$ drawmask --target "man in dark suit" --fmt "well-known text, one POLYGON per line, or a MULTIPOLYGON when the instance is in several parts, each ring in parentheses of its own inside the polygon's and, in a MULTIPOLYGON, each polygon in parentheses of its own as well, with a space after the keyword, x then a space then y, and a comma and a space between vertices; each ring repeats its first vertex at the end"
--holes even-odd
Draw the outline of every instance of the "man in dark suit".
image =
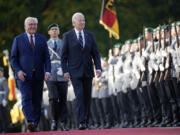
POLYGON ((35 129, 38 125, 40 118, 41 104, 42 98, 43 84, 44 80, 47 81, 50 79, 51 66, 50 61, 49 53, 45 37, 42 35, 37 33, 36 34, 38 21, 37 18, 31 17, 27 17, 24 24, 25 32, 15 37, 13 43, 11 53, 11 64, 15 72, 15 77, 17 81, 19 89, 20 89, 22 97, 22 106, 23 112, 27 121, 28 127, 28 128, 30 132, 35 131, 35 129))
POLYGON ((94 63, 96 70, 96 74, 98 78, 101 74, 101 65, 100 58, 96 42, 94 36, 90 31, 84 30, 85 24, 85 19, 83 14, 78 12, 79 13, 75 13, 72 17, 72 23, 74 27, 74 29, 65 33, 63 36, 63 40, 62 59, 62 67, 64 75, 64 77, 68 82, 70 78, 71 79, 75 94, 76 98, 76 108, 79 125, 80 130, 88 128, 88 124, 90 108, 91 97, 92 79, 94 76, 94 68, 93 63, 94 63))

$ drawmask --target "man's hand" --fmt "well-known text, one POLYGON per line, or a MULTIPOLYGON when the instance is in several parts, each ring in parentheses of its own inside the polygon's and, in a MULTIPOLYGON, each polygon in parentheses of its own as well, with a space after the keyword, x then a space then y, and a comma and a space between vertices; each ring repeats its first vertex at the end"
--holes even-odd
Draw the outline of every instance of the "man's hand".
POLYGON ((70 78, 70 74, 67 72, 68 73, 64 73, 64 77, 67 82, 69 82, 70 78))
POLYGON ((51 76, 49 72, 46 72, 45 75, 45 81, 48 81, 49 80, 51 76))
POLYGON ((23 71, 19 71, 17 74, 19 79, 23 82, 25 81, 25 77, 26 75, 23 71))
POLYGON ((101 75, 101 70, 96 70, 96 76, 99 78, 101 75))

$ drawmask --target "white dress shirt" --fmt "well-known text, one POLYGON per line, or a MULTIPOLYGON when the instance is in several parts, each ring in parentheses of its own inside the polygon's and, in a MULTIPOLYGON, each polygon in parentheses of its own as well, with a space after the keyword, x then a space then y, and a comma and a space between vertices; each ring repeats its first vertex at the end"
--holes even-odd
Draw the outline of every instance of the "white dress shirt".
POLYGON ((54 45, 55 41, 57 44, 58 40, 59 39, 55 40, 51 39, 51 40, 54 45))
POLYGON ((55 45, 55 41, 58 46, 57 42, 58 44, 58 39, 56 40, 51 39, 51 41, 53 45, 53 47, 55 47, 54 43, 55 45))

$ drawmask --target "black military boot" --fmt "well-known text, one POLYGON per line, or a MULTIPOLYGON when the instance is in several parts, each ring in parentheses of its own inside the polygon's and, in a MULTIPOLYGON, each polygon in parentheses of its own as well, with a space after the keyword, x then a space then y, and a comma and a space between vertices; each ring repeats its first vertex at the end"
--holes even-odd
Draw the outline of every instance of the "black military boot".
POLYGON ((51 125, 51 131, 56 131, 57 129, 57 122, 54 120, 52 120, 51 125))
POLYGON ((63 122, 59 122, 58 129, 60 129, 62 131, 69 131, 69 129, 65 123, 63 122))
POLYGON ((147 120, 145 119, 146 118, 142 119, 139 125, 139 127, 146 127, 147 120))

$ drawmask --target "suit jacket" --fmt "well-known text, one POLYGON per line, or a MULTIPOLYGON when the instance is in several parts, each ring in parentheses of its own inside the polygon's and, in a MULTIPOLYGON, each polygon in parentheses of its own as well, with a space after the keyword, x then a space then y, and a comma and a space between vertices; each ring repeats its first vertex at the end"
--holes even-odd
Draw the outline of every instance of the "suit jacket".
POLYGON ((35 79, 42 80, 44 79, 44 74, 45 72, 49 72, 50 74, 51 68, 50 59, 47 45, 45 37, 43 35, 36 33, 35 36, 35 41, 34 52, 32 49, 26 32, 24 33, 23 33, 14 38, 14 39, 11 52, 11 64, 15 72, 15 76, 18 80, 17 73, 21 70, 26 73, 26 75, 25 79, 32 79, 32 75, 34 68, 36 72, 35 76, 37 78, 35 79))
POLYGON ((96 68, 101 70, 101 64, 100 57, 95 39, 93 34, 90 32, 86 30, 82 30, 84 31, 85 43, 85 45, 83 49, 81 48, 79 40, 78 41, 74 28, 73 30, 66 32, 63 36, 63 41, 62 58, 62 68, 64 73, 69 72, 71 77, 74 78, 79 78, 84 77, 93 78, 94 76, 94 69, 93 62, 96 68))
POLYGON ((58 39, 56 43, 57 43, 57 49, 55 50, 53 50, 54 46, 54 44, 52 40, 50 38, 47 42, 49 50, 50 57, 51 63, 51 77, 49 81, 61 81, 65 82, 65 80, 63 76, 63 74, 58 74, 62 71, 61 64, 61 58, 60 58, 62 51, 62 40, 60 39, 58 39), (57 54, 52 53, 54 52, 57 54))

